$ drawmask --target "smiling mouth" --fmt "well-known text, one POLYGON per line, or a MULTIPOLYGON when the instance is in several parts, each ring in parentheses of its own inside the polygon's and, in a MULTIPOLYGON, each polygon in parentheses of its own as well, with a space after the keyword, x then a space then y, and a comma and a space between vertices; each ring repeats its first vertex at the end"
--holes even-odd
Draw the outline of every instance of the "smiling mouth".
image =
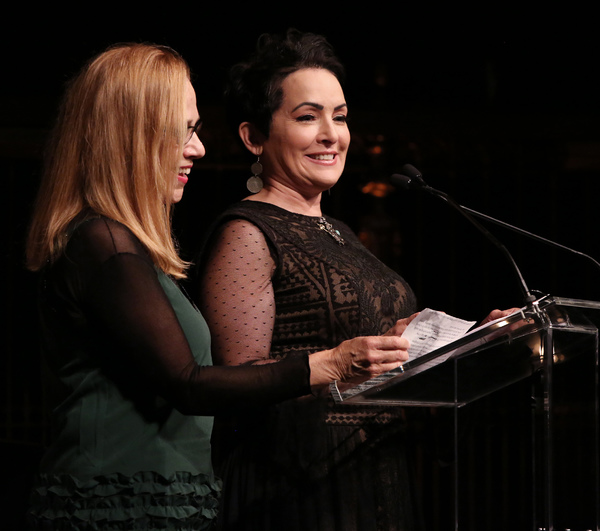
POLYGON ((188 176, 191 170, 191 168, 180 168, 178 175, 178 180, 184 184, 188 182, 188 176))
POLYGON ((322 154, 318 155, 309 155, 309 158, 320 161, 331 161, 335 160, 336 155, 334 154, 322 154))

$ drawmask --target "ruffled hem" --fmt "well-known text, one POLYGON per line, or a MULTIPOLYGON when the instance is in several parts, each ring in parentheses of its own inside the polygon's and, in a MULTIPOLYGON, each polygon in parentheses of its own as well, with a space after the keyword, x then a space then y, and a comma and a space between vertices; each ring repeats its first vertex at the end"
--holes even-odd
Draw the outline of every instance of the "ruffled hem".
POLYGON ((220 482, 203 474, 195 475, 185 472, 178 472, 168 479, 155 472, 140 472, 130 477, 119 474, 112 474, 83 481, 67 474, 44 474, 39 476, 32 491, 31 507, 28 516, 29 529, 76 530, 122 530, 134 528, 152 530, 209 530, 216 519, 221 488, 220 482))

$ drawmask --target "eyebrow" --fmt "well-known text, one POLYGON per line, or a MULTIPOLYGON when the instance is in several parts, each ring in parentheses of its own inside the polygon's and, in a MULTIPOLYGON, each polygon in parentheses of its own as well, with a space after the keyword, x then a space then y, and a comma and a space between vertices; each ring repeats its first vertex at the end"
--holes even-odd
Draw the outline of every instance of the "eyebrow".
MULTIPOLYGON (((319 110, 323 110, 324 106, 320 104, 312 102, 306 101, 308 102, 303 102, 296 106, 292 111, 293 112, 300 108, 304 106, 310 106, 315 108, 319 110)), ((336 111, 342 108, 347 107, 347 103, 343 103, 334 108, 336 111)))

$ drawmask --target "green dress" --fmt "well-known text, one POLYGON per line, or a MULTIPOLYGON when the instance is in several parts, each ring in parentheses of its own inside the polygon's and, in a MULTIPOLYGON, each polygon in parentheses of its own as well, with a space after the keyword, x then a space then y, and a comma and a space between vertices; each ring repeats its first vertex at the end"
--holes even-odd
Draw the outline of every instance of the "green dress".
MULTIPOLYGON (((210 440, 214 414, 250 396, 257 401, 279 400, 308 392, 308 360, 294 367, 281 365, 271 375, 275 391, 268 396, 251 394, 258 386, 250 373, 225 371, 211 366, 210 337, 205 320, 172 279, 156 269, 139 240, 123 225, 96 215, 75 226, 64 254, 43 272, 40 287, 41 336, 46 361, 54 377, 53 433, 33 486, 28 521, 31 529, 209 529, 215 526, 221 484, 212 469, 210 440), (277 370, 286 386, 277 382, 277 370)), ((263 383, 264 373, 256 381, 263 383)))

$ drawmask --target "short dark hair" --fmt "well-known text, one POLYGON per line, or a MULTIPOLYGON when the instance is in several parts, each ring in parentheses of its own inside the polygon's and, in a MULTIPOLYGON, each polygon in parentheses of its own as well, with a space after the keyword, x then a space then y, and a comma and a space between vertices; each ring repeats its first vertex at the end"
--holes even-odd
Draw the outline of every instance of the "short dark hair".
POLYGON ((229 123, 236 136, 239 125, 243 122, 250 122, 262 133, 268 137, 273 113, 279 109, 283 100, 282 82, 290 74, 305 68, 317 68, 329 70, 342 85, 345 76, 345 72, 332 47, 323 36, 310 33, 303 33, 294 29, 290 29, 283 35, 264 34, 259 37, 255 51, 247 61, 236 64, 230 69, 228 82, 225 93, 229 123))

